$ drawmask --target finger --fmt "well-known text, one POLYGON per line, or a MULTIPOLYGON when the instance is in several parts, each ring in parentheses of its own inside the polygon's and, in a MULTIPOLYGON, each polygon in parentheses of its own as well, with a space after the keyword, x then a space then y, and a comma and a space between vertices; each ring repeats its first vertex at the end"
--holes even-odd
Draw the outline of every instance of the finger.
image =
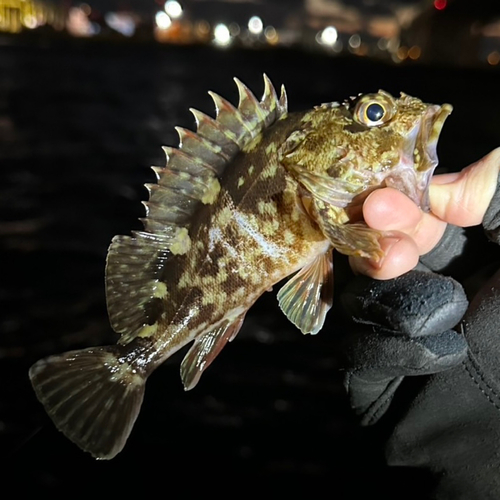
POLYGON ((435 176, 430 187, 431 210, 439 218, 449 223, 464 227, 480 224, 496 189, 500 167, 500 148, 497 148, 480 160, 456 174, 448 174, 441 176, 435 176))
POLYGON ((392 187, 373 191, 366 199, 363 208, 363 215, 366 222, 369 226, 380 231, 398 231, 403 232, 414 239, 420 255, 427 253, 440 241, 446 228, 446 223, 431 214, 423 212, 405 195, 392 187))
POLYGON ((411 270, 417 265, 420 254, 419 250, 413 238, 402 232, 392 231, 379 240, 382 249, 384 252, 384 257, 377 261, 356 257, 349 257, 350 265, 354 272, 366 275, 376 279, 383 280, 391 279, 401 275, 411 270))
POLYGON ((384 188, 373 191, 366 199, 363 206, 363 216, 366 224, 374 229, 385 231, 394 230, 407 232, 420 223, 422 212, 408 197, 401 192, 393 188, 384 188))

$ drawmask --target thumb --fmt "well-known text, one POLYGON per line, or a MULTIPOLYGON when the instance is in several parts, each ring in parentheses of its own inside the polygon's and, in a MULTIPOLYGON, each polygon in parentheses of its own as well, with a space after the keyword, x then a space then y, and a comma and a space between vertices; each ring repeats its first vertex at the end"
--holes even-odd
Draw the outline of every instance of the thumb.
POLYGON ((500 169, 500 148, 497 148, 480 160, 458 173, 435 176, 430 187, 431 212, 444 221, 458 226, 465 227, 480 224, 488 207, 497 187, 498 176, 500 169))

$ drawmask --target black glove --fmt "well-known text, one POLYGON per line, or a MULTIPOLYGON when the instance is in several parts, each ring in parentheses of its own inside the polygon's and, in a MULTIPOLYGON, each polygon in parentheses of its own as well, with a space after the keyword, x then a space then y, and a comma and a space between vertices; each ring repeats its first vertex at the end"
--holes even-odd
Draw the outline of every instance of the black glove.
POLYGON ((344 357, 343 365, 347 368, 344 381, 353 410, 360 416, 362 425, 373 425, 386 411, 397 388, 406 376, 432 374, 451 368, 463 360, 468 350, 463 335, 451 329, 460 321, 469 304, 461 285, 452 279, 423 270, 423 266, 393 280, 380 281, 361 276, 354 279, 341 296, 342 306, 352 315, 353 319, 363 325, 345 336, 341 351, 344 357))
MULTIPOLYGON (((496 273, 475 295, 457 331, 451 330, 467 308, 467 301, 461 285, 452 279, 429 272, 427 268, 440 269, 449 264, 449 260, 461 254, 464 241, 462 233, 458 228, 450 227, 438 248, 421 260, 427 264, 395 280, 378 281, 357 277, 345 291, 342 297, 343 306, 358 324, 353 334, 346 334, 342 349, 345 359, 345 384, 352 406, 364 425, 379 423, 374 428, 390 425, 390 432, 385 444, 387 461, 390 466, 420 468, 432 472, 436 481, 433 499, 466 500, 500 499, 500 272, 496 273), (404 390, 411 385, 408 375, 425 375, 416 393, 404 390)), ((498 189, 484 218, 483 225, 489 237, 496 243, 500 243, 500 193, 498 189)))

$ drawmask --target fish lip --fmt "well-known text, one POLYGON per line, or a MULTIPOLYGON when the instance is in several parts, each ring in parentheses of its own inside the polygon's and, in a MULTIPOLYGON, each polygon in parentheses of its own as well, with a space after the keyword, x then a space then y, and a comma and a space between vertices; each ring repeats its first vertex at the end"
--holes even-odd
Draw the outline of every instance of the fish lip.
POLYGON ((419 204, 422 210, 426 211, 430 211, 430 204, 428 192, 428 187, 435 169, 438 164, 437 145, 441 131, 447 118, 451 114, 453 107, 449 104, 444 104, 440 106, 431 104, 422 117, 414 151, 414 166, 417 177, 417 183, 416 190, 419 195, 419 204))

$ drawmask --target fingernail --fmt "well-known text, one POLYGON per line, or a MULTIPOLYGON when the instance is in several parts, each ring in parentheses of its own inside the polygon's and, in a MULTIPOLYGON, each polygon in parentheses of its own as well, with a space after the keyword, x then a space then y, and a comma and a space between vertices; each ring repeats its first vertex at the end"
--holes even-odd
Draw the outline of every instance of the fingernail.
POLYGON ((379 270, 383 265, 385 260, 391 249, 396 243, 400 241, 399 237, 386 236, 379 240, 380 246, 383 252, 383 256, 378 260, 368 259, 367 262, 372 269, 379 270))

